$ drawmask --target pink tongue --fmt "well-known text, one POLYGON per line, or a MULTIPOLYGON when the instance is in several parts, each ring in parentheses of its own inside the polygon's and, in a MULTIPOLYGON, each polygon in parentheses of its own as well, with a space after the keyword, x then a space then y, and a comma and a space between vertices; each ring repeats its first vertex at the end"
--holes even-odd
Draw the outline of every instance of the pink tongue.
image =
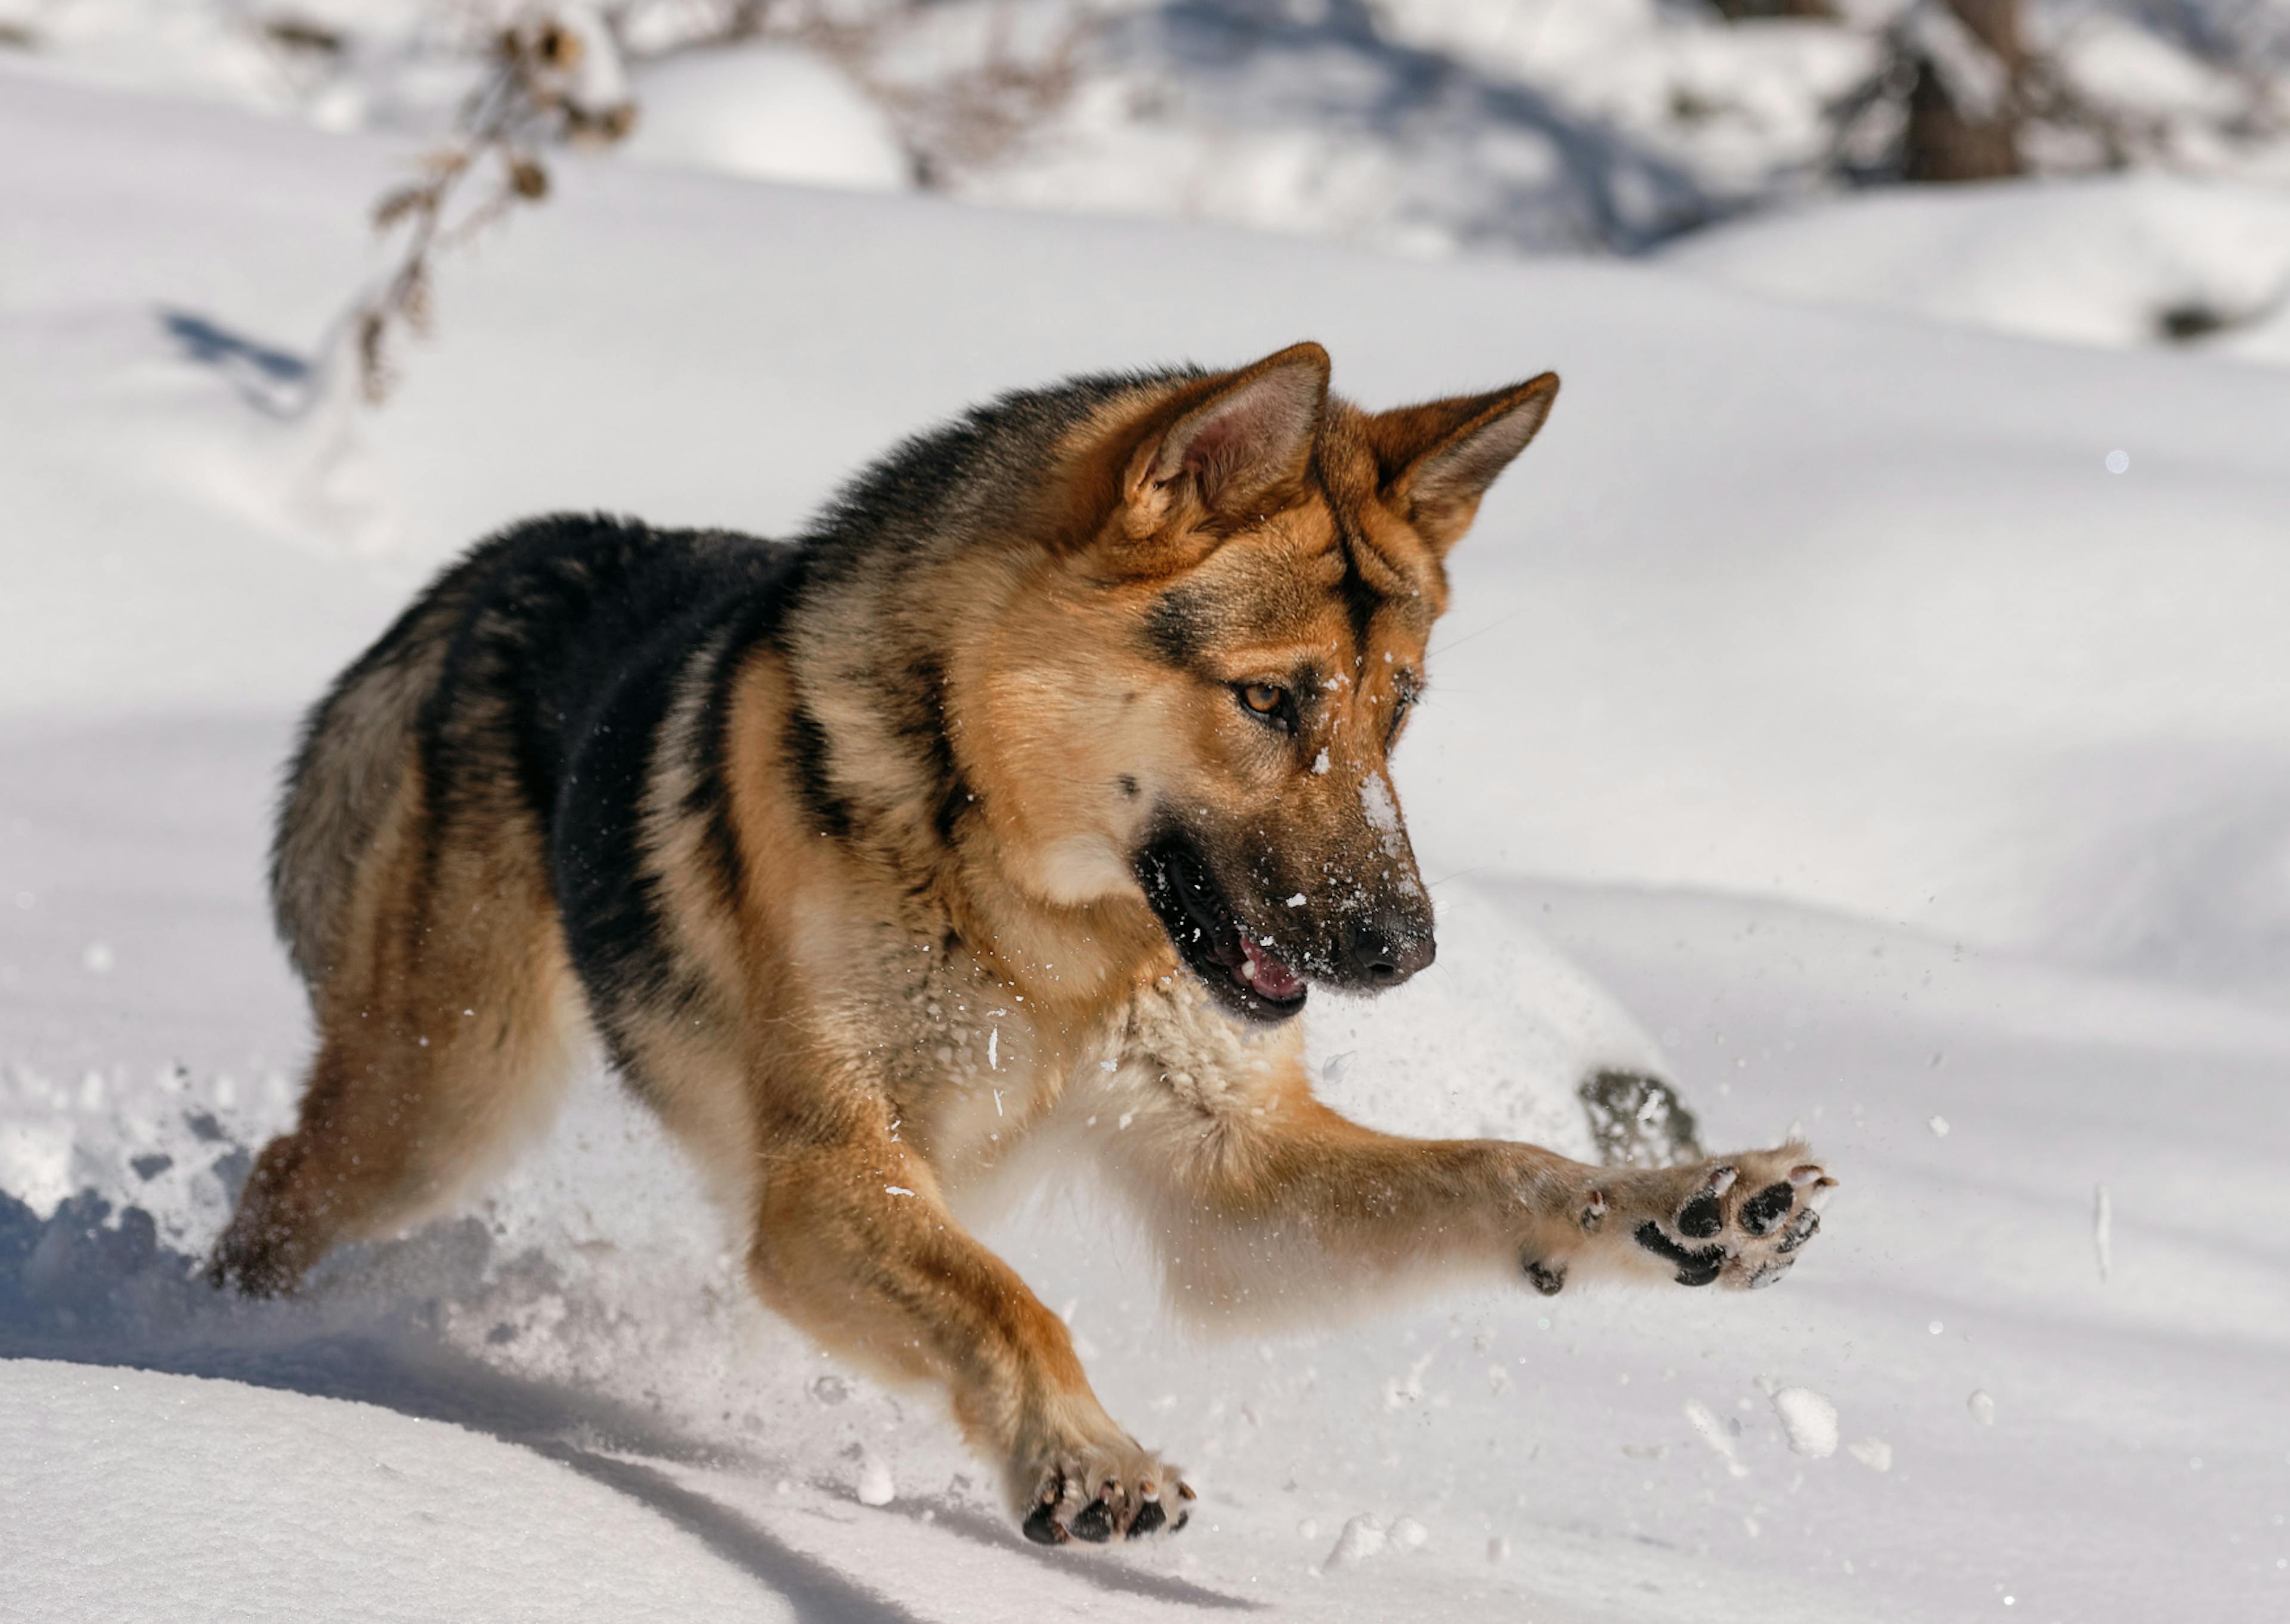
POLYGON ((1244 980, 1257 991, 1266 996, 1283 1001, 1292 998, 1303 990, 1304 983, 1290 968, 1244 936, 1240 941, 1246 962, 1244 980))

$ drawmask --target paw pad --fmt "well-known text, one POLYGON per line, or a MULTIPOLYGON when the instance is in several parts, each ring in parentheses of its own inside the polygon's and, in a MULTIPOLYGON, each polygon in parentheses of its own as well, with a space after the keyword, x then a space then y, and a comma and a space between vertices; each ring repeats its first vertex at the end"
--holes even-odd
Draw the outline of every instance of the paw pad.
POLYGON ((1691 1286, 1707 1285, 1717 1279, 1727 1256, 1723 1245, 1688 1250, 1665 1234, 1651 1219, 1641 1224, 1634 1234, 1637 1244, 1643 1248, 1677 1267, 1676 1283, 1691 1286))
POLYGON ((1679 1232, 1689 1238, 1705 1239, 1718 1234, 1724 1224, 1721 1199, 1738 1180, 1736 1171, 1729 1166, 1714 1170, 1701 1188, 1680 1211, 1676 1220, 1679 1232))
MULTIPOLYGON (((1154 1479, 1142 1477, 1126 1492, 1119 1478, 1104 1477, 1090 1501, 1080 1503, 1081 1485, 1068 1471, 1053 1473, 1043 1485, 1035 1506, 1021 1524, 1021 1532, 1031 1542, 1053 1547, 1076 1540, 1091 1544, 1105 1543, 1117 1536, 1136 1540, 1165 1529, 1173 1533, 1185 1525, 1189 1515, 1181 1510, 1173 1522, 1160 1500, 1154 1479), (1131 1504, 1136 1508, 1125 1518, 1123 1512, 1131 1504)), ((1197 1498, 1189 1484, 1179 1481, 1175 1492, 1181 1501, 1197 1498)))
POLYGON ((1808 1205, 1790 1223, 1775 1250, 1779 1254, 1785 1255, 1794 1252, 1819 1230, 1821 1220, 1819 1212, 1808 1205))
POLYGON ((1790 1183, 1785 1181, 1772 1184, 1750 1198, 1742 1207, 1740 1218, 1743 1229, 1752 1236, 1761 1236, 1770 1232, 1790 1211, 1795 1201, 1795 1191, 1790 1183))
POLYGON ((1820 1230, 1820 1211, 1838 1185, 1817 1163, 1790 1164, 1798 1147, 1780 1152, 1747 1153, 1738 1161, 1707 1168, 1682 1195, 1677 1182, 1649 1188, 1655 1214, 1636 1223, 1630 1233, 1637 1246, 1671 1266, 1677 1284, 1696 1287, 1722 1280, 1730 1286, 1762 1287, 1778 1281, 1794 1261, 1794 1254, 1820 1230))
POLYGON ((1027 1518, 1021 1527, 1026 1539, 1037 1544, 1054 1545, 1065 1542, 1069 1536, 1066 1528, 1056 1520, 1054 1503, 1045 1503, 1037 1507, 1027 1518))

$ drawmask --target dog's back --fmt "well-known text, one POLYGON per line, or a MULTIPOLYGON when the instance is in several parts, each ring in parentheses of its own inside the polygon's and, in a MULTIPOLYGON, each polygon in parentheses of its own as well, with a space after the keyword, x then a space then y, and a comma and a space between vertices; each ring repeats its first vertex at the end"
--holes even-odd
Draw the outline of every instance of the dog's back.
POLYGON ((727 532, 655 530, 630 521, 592 516, 556 516, 527 521, 479 544, 435 581, 308 714, 280 805, 269 871, 276 924, 300 973, 315 983, 340 959, 359 870, 409 783, 421 785, 403 812, 434 818, 484 811, 515 821, 578 871, 579 830, 562 828, 567 766, 585 754, 598 761, 597 727, 657 717, 683 659, 713 623, 771 611, 792 580, 796 548, 727 532))

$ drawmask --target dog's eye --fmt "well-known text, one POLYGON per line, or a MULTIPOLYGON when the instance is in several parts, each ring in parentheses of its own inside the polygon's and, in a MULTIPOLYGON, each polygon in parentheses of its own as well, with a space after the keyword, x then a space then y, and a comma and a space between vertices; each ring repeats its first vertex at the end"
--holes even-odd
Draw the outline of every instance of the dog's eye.
POLYGON ((1235 692, 1244 708, 1259 721, 1293 733, 1296 724, 1296 710, 1290 691, 1280 685, 1261 683, 1236 684, 1235 692))
POLYGON ((1384 727, 1387 749, 1395 745, 1406 717, 1420 695, 1420 687, 1411 674, 1403 672, 1395 685, 1390 710, 1384 727))

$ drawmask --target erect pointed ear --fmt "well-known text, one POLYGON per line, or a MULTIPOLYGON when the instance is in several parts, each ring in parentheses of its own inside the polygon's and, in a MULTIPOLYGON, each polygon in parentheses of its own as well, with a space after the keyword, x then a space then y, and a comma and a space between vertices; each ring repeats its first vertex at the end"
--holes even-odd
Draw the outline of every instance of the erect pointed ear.
POLYGON ((1189 496, 1213 515, 1243 513, 1267 493, 1302 479, 1327 393, 1330 366, 1327 352, 1317 343, 1305 342, 1277 352, 1240 371, 1197 387, 1207 390, 1157 433, 1148 435, 1131 458, 1123 483, 1123 497, 1138 518, 1155 526, 1179 513, 1189 496))
POLYGON ((1385 498, 1408 516, 1417 532, 1442 554, 1467 532, 1486 490, 1535 436, 1548 416, 1560 383, 1557 374, 1547 372, 1523 383, 1480 396, 1456 397, 1383 412, 1369 420, 1368 435, 1377 454, 1385 498))

